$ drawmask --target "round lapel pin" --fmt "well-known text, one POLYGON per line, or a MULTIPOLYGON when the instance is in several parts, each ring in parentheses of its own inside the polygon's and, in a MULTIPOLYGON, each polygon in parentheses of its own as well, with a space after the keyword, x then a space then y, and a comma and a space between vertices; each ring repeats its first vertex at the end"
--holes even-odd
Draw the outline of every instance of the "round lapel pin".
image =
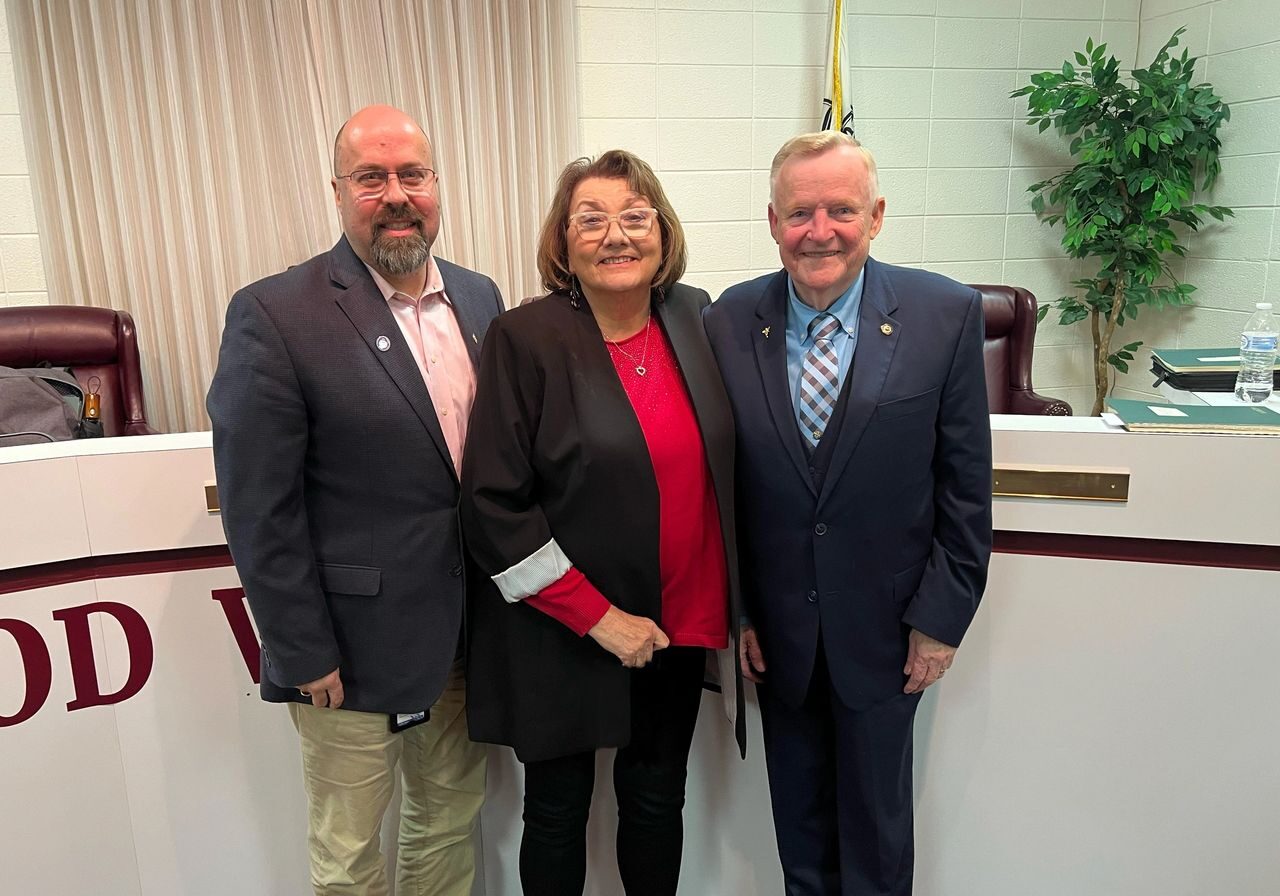
POLYGON ((390 339, 387 336, 383 335, 377 337, 375 343, 378 350, 384 352, 388 351, 391 345, 390 339))
POLYGON ((893 329, 892 325, 886 322, 882 324, 880 328, 881 332, 885 335, 890 335, 893 333, 893 329))

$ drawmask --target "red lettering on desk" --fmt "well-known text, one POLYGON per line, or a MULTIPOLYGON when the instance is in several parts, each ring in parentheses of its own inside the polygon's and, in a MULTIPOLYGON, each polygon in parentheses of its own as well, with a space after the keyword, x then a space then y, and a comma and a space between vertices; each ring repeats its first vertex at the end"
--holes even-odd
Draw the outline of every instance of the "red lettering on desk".
POLYGON ((115 602, 96 602, 81 606, 53 611, 53 617, 63 622, 65 628, 73 682, 76 698, 67 705, 68 711, 103 705, 111 705, 128 699, 139 692, 149 678, 154 662, 154 645, 144 618, 130 606, 115 602), (124 634, 129 656, 129 673, 124 685, 113 694, 102 694, 98 686, 98 679, 89 621, 89 615, 101 613, 111 616, 119 623, 124 634))
POLYGON ((8 632, 16 642, 23 663, 25 686, 25 696, 22 704, 15 715, 7 716, 0 714, 0 728, 16 725, 26 721, 42 708, 50 693, 52 682, 52 663, 50 653, 38 630, 26 622, 15 619, 0 619, 0 629, 8 632))
MULTIPOLYGON (((154 642, 145 619, 138 611, 126 604, 104 601, 52 611, 52 617, 63 624, 75 699, 65 705, 68 711, 118 704, 138 694, 148 681, 153 670, 155 657, 154 642), (123 686, 111 693, 104 693, 99 686, 98 666, 93 643, 91 618, 96 614, 103 614, 115 620, 123 634, 128 656, 128 671, 123 686)), ((0 631, 8 634, 17 646, 23 674, 22 703, 13 715, 0 714, 0 728, 15 726, 29 720, 44 707, 51 693, 53 674, 51 653, 41 633, 31 623, 18 619, 0 618, 0 631)), ((243 588, 212 589, 211 597, 220 604, 249 675, 255 684, 260 682, 260 648, 244 597, 243 588)))
POLYGON ((222 608, 252 680, 256 684, 260 684, 260 646, 244 600, 244 588, 238 588, 218 589, 211 591, 213 599, 221 604, 222 608))

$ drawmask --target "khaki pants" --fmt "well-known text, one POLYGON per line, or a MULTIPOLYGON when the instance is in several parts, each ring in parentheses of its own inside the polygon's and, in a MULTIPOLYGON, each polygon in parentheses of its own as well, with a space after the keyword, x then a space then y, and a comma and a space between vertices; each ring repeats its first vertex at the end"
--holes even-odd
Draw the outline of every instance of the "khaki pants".
POLYGON ((296 703, 290 705, 290 713, 301 740, 304 779, 309 805, 309 846, 313 889, 318 896, 385 896, 389 891, 384 859, 380 851, 381 824, 393 793, 393 774, 400 767, 402 796, 396 880, 396 896, 469 896, 476 866, 472 835, 485 790, 485 748, 469 740, 464 711, 465 695, 460 663, 455 663, 445 690, 431 710, 430 721, 398 734, 390 734, 386 714, 323 709, 296 703))

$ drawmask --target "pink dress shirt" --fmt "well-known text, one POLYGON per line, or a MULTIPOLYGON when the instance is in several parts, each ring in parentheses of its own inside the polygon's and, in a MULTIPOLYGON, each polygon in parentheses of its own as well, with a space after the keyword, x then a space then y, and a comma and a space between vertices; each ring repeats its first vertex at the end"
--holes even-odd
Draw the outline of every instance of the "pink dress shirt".
POLYGON ((435 409, 455 470, 460 474, 467 424, 476 388, 476 375, 451 302, 445 291, 442 278, 434 259, 429 259, 424 292, 415 299, 397 290, 376 271, 366 266, 387 302, 415 358, 435 409))

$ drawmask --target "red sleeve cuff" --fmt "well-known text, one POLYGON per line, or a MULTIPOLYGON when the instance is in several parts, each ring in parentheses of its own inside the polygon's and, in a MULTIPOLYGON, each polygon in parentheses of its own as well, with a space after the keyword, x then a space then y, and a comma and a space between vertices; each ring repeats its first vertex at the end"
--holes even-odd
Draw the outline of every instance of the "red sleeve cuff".
POLYGON ((563 624, 579 636, 583 636, 600 621, 610 607, 610 603, 586 578, 576 567, 571 567, 562 577, 533 596, 526 598, 524 602, 545 613, 563 624))

